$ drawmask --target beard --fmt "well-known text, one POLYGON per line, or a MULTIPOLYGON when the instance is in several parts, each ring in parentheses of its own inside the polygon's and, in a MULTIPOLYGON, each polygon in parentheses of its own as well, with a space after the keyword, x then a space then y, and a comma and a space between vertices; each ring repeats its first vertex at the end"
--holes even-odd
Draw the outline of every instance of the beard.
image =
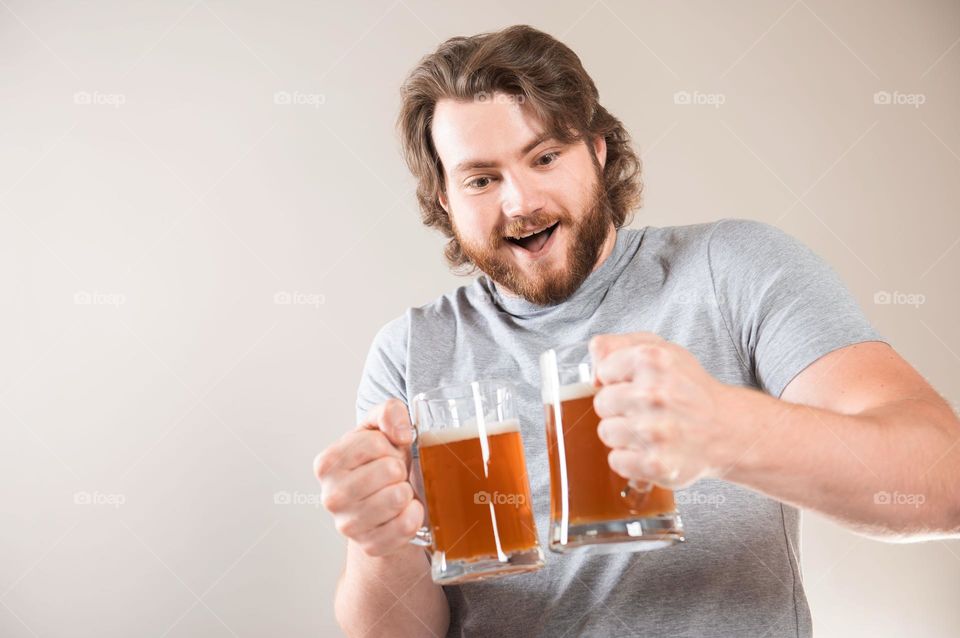
POLYGON ((577 221, 566 211, 551 213, 539 211, 531 215, 514 218, 509 222, 498 227, 484 243, 469 243, 453 228, 454 235, 459 242, 464 255, 478 268, 495 282, 530 302, 542 306, 557 304, 569 298, 580 286, 593 270, 608 234, 612 218, 609 211, 609 202, 601 179, 597 179, 584 215, 577 221), (538 261, 532 264, 532 272, 523 271, 509 255, 503 255, 503 247, 510 245, 505 236, 517 234, 524 229, 543 227, 559 221, 569 236, 565 258, 554 268, 538 261))

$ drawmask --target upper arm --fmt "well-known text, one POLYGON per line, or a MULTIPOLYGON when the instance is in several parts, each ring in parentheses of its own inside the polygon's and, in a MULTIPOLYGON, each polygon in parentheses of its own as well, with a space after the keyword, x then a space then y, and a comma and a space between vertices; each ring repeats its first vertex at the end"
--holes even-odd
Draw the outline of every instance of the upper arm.
POLYGON ((775 227, 758 222, 743 220, 723 220, 715 225, 707 243, 707 259, 720 313, 742 362, 749 370, 759 387, 774 397, 781 397, 784 389, 798 373, 829 354, 857 343, 884 340, 869 323, 856 301, 830 266, 804 244, 775 227))
POLYGON ((914 368, 886 343, 873 341, 855 344, 837 349, 822 356, 800 372, 788 384, 780 397, 784 400, 845 414, 855 414, 889 403, 908 399, 921 400, 949 410, 949 406, 914 368))

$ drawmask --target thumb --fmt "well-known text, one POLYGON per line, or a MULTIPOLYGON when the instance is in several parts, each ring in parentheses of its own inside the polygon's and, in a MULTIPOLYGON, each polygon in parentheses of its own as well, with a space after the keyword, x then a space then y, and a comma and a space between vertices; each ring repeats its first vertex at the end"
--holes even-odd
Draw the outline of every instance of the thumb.
POLYGON ((358 429, 379 429, 393 445, 399 448, 410 446, 413 440, 413 431, 406 405, 398 399, 392 398, 370 409, 362 422, 358 425, 358 429))

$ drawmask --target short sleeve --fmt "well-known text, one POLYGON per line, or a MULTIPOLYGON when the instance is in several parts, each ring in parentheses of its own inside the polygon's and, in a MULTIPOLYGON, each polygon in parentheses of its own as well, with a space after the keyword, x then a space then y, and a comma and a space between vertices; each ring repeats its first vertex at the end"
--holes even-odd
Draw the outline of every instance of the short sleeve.
POLYGON ((830 266, 799 241, 770 225, 749 220, 722 220, 715 225, 708 240, 707 251, 714 290, 721 314, 743 364, 750 369, 761 389, 778 398, 790 381, 810 364, 831 351, 860 342, 884 340, 869 323, 858 304, 830 266))
POLYGON ((358 389, 356 406, 358 423, 366 414, 370 408, 383 402, 390 398, 397 398, 407 403, 406 380, 408 334, 409 318, 406 314, 384 325, 378 332, 369 349, 358 389))

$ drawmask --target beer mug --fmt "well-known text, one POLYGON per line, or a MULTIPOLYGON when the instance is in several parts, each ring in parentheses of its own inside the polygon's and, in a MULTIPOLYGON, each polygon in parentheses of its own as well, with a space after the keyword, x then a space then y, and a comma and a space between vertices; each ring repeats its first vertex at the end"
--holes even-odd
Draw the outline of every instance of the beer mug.
POLYGON ((673 491, 647 483, 631 485, 608 466, 608 455, 611 450, 600 440, 597 430, 600 419, 592 406, 596 391, 587 341, 547 351, 540 358, 542 399, 544 404, 551 487, 551 510, 549 548, 556 553, 602 554, 623 551, 644 551, 667 547, 684 540, 682 522, 676 509, 673 491))
POLYGON ((440 585, 480 580, 498 576, 535 571, 543 567, 544 557, 535 525, 516 404, 515 389, 505 381, 483 380, 467 384, 443 387, 417 395, 412 402, 412 417, 419 454, 419 478, 422 482, 422 495, 428 523, 411 542, 432 548, 432 579, 440 585))

